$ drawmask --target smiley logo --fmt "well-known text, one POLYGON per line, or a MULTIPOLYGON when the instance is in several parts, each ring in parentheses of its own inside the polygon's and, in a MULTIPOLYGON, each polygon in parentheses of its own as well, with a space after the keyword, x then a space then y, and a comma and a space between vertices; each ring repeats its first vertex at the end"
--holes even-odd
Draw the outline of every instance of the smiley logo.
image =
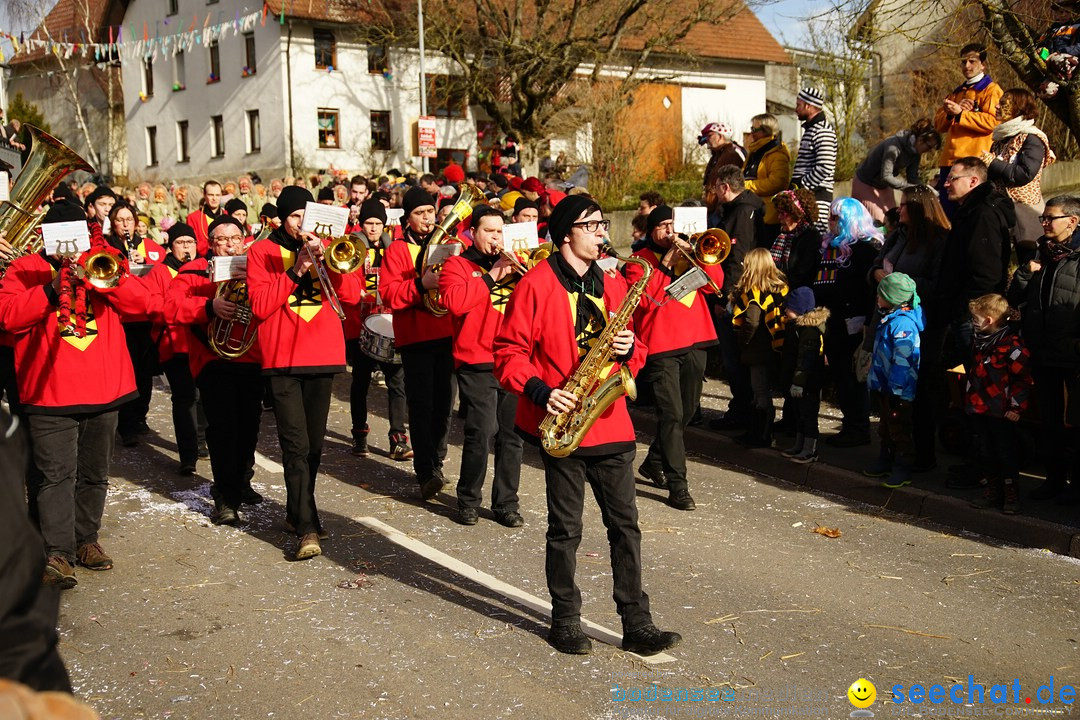
POLYGON ((872 705, 876 698, 876 689, 874 685, 865 679, 861 678, 851 684, 848 690, 848 698, 852 705, 857 708, 864 709, 872 705))

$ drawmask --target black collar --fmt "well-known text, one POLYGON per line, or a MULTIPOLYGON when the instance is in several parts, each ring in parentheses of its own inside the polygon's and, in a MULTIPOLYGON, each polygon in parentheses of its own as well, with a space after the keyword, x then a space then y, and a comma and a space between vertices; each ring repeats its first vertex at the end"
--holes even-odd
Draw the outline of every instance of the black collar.
POLYGON ((462 253, 462 257, 481 267, 486 271, 490 271, 493 266, 500 257, 499 253, 492 255, 486 255, 480 252, 476 245, 472 245, 466 251, 462 253))
POLYGON ((580 276, 576 272, 559 252, 551 254, 552 268, 561 285, 569 292, 587 294, 596 298, 603 298, 604 286, 604 279, 603 272, 594 262, 590 264, 584 275, 580 276))

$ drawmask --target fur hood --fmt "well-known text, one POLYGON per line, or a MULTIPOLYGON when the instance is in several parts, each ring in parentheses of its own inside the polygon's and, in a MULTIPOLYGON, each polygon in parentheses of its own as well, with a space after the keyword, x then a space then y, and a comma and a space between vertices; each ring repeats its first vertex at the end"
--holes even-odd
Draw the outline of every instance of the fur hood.
POLYGON ((818 326, 823 328, 830 315, 830 311, 824 307, 818 307, 797 318, 796 325, 809 327, 818 326))

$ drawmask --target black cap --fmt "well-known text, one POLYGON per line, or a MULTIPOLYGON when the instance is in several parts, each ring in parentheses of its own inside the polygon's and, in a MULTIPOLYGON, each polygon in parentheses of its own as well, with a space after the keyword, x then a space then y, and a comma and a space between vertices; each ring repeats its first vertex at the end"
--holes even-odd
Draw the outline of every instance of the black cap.
POLYGON ((669 205, 657 205, 649 214, 647 224, 647 232, 650 234, 663 222, 673 219, 673 210, 669 205))
POLYGON ((382 202, 376 199, 369 199, 362 202, 358 218, 359 223, 362 224, 367 220, 373 218, 381 221, 385 225, 387 221, 387 216, 386 209, 382 202))
POLYGON ((224 225, 229 224, 233 225, 239 229, 242 233, 246 234, 246 230, 239 220, 229 215, 221 215, 209 225, 207 232, 208 238, 212 237, 215 229, 224 225))
POLYGON ((523 196, 516 199, 512 214, 518 214, 524 209, 530 208, 539 211, 539 207, 538 203, 523 196))
POLYGON ((109 197, 116 198, 115 193, 107 185, 99 185, 85 198, 85 206, 88 207, 102 197, 109 197))
POLYGON ((61 200, 52 204, 42 220, 42 224, 58 223, 61 222, 86 221, 87 217, 85 211, 80 207, 74 203, 66 200, 61 200))
POLYGON ((283 188, 277 199, 277 205, 278 217, 283 221, 294 212, 304 209, 307 203, 315 201, 312 195, 306 188, 293 185, 283 188))
POLYGON ((435 207, 436 203, 435 198, 428 192, 417 186, 409 189, 403 198, 402 205, 405 217, 409 216, 411 212, 420 207, 428 206, 435 207))
POLYGON ((270 218, 277 217, 277 207, 272 203, 264 203, 259 213, 260 217, 268 217, 270 218))
POLYGON ((225 212, 231 215, 234 211, 241 210, 247 213, 248 207, 244 202, 238 198, 233 198, 226 203, 225 208, 225 212))
POLYGON ((319 190, 318 194, 317 199, 320 202, 328 200, 332 202, 335 200, 334 192, 333 188, 329 187, 324 187, 319 190))
POLYGON ((195 239, 195 231, 191 226, 185 223, 179 222, 172 225, 167 232, 168 244, 170 245, 181 237, 190 237, 195 239))
POLYGON ((600 210, 600 206, 590 197, 583 195, 569 195, 557 204, 548 220, 548 232, 552 241, 556 246, 560 246, 569 232, 573 223, 578 221, 583 215, 600 210))

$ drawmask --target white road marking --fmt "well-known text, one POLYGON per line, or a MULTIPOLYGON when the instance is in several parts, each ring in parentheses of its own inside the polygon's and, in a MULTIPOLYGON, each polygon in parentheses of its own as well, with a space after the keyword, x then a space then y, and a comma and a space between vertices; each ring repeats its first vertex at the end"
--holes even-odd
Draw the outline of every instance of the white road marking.
MULTIPOLYGON (((541 613, 547 618, 551 619, 551 606, 549 602, 502 581, 430 546, 372 517, 362 517, 353 519, 379 533, 391 541, 466 578, 500 594, 515 602, 541 613)), ((581 624, 586 634, 598 640, 617 647, 621 647, 621 635, 593 622, 582 619, 581 624)), ((677 661, 675 657, 664 653, 648 656, 640 656, 633 653, 628 653, 648 664, 657 664, 677 661)))
POLYGON ((255 453, 255 463, 260 467, 272 473, 283 473, 284 469, 282 465, 274 461, 257 451, 255 453))

